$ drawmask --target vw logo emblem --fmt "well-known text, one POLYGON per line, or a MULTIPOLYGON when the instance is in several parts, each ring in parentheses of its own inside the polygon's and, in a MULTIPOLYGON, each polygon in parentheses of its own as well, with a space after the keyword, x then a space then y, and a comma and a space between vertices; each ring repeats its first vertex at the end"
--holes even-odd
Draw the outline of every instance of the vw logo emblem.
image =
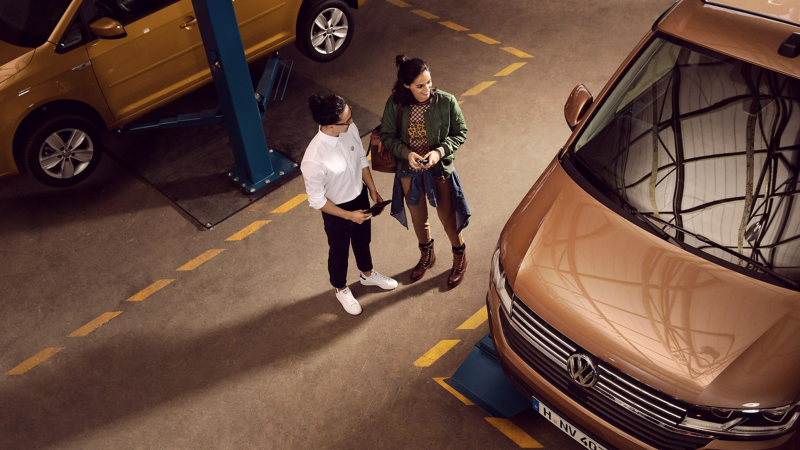
POLYGON ((597 374, 594 365, 589 357, 582 354, 574 354, 568 358, 567 364, 570 377, 579 385, 586 388, 592 387, 597 382, 597 374))

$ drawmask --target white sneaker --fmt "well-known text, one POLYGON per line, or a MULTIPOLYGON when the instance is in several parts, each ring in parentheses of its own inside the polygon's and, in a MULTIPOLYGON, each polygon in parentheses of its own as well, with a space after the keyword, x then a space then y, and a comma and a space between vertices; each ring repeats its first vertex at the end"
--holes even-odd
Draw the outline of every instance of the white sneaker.
POLYGON ((383 288, 381 289, 390 290, 395 289, 398 285, 397 281, 389 277, 383 275, 374 270, 373 269, 371 275, 367 278, 362 272, 360 275, 360 281, 362 285, 371 286, 377 286, 383 288))
POLYGON ((346 312, 352 315, 358 315, 362 312, 362 308, 358 302, 354 297, 349 287, 344 287, 346 288, 340 290, 336 288, 336 297, 342 305, 346 312))

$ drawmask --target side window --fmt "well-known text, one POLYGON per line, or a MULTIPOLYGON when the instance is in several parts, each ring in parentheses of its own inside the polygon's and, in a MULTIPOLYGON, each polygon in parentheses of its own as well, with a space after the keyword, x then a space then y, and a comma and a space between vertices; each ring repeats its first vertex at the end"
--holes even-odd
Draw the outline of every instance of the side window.
POLYGON ((100 17, 107 17, 118 21, 124 26, 136 21, 180 0, 93 0, 96 8, 100 17))
POLYGON ((72 22, 62 37, 56 49, 56 53, 65 53, 85 43, 85 39, 84 26, 80 10, 74 17, 72 22))

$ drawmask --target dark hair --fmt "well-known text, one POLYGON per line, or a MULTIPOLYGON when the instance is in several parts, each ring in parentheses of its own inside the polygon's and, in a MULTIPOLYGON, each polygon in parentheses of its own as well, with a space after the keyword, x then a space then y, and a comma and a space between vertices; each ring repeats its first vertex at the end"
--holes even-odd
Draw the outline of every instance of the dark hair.
MULTIPOLYGON (((412 92, 404 85, 411 85, 417 78, 421 74, 426 71, 430 72, 428 65, 422 60, 418 58, 409 58, 403 54, 396 56, 396 64, 398 68, 397 73, 397 80, 392 90, 394 103, 401 105, 408 105, 412 102, 416 102, 412 92)), ((434 87, 431 92, 433 94, 436 90, 434 87)))
POLYGON ((312 115, 314 121, 322 126, 337 124, 345 109, 346 103, 343 98, 335 94, 330 94, 325 96, 317 95, 313 95, 309 97, 308 102, 312 115))

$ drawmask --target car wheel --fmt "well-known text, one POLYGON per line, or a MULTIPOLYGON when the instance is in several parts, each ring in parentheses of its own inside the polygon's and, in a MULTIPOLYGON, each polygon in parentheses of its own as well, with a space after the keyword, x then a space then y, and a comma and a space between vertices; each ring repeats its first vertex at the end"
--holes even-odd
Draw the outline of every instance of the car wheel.
POLYGON ((305 3, 300 12, 297 27, 297 37, 296 44, 303 54, 313 60, 320 62, 328 62, 340 56, 346 49, 352 39, 354 28, 354 22, 351 10, 343 0, 312 0, 305 3))
POLYGON ((100 134, 91 121, 80 115, 68 114, 59 114, 45 119, 33 127, 23 145, 23 158, 28 171, 39 181, 49 186, 62 187, 74 185, 87 178, 99 164, 103 148, 100 134))

